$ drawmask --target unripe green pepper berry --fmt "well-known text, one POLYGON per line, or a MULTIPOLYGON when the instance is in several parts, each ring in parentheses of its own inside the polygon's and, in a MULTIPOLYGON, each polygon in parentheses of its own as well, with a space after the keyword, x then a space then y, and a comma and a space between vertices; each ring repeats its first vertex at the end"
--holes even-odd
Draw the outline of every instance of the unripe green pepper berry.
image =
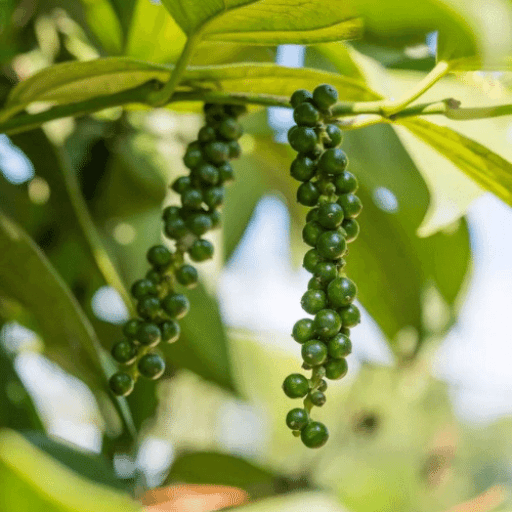
POLYGON ((172 190, 173 190, 179 194, 181 194, 186 190, 190 188, 191 188, 191 180, 189 176, 181 176, 175 180, 171 186, 172 190))
POLYGON ((338 231, 328 231, 319 236, 317 243, 316 248, 320 255, 327 259, 335 260, 343 256, 346 251, 346 243, 344 238, 338 231))
POLYGON ((304 155, 298 155, 292 163, 290 169, 290 173, 293 178, 299 181, 304 182, 308 181, 315 176, 316 172, 316 167, 313 160, 308 157, 304 155))
POLYGON ((245 105, 231 104, 225 104, 224 107, 225 111, 228 115, 236 118, 246 113, 247 113, 247 108, 245 105))
POLYGON ((167 219, 164 225, 164 231, 167 237, 172 238, 170 239, 178 240, 182 238, 188 234, 189 230, 184 220, 180 217, 175 218, 167 219))
POLYGON ((198 209, 201 207, 203 200, 203 195, 200 189, 194 188, 189 188, 184 191, 181 195, 181 200, 182 204, 185 208, 194 209, 198 209))
POLYGON ((325 392, 327 390, 328 386, 327 382, 323 379, 322 378, 320 385, 318 386, 318 390, 322 392, 325 392))
POLYGON ((348 164, 348 160, 346 155, 342 149, 338 148, 331 148, 324 151, 321 156, 318 162, 318 169, 322 174, 327 175, 337 175, 342 173, 346 168, 348 164))
POLYGON ((151 280, 145 279, 139 279, 133 283, 131 289, 131 293, 134 298, 139 299, 146 296, 151 295, 157 295, 157 289, 155 285, 151 280))
POLYGON ((165 371, 165 362, 161 356, 157 354, 153 353, 148 353, 141 357, 138 363, 137 367, 139 371, 142 376, 152 380, 158 379, 165 371))
POLYGON ((290 102, 291 104, 294 109, 298 107, 301 103, 307 102, 313 99, 313 95, 308 91, 304 89, 299 89, 294 92, 291 97, 290 102))
POLYGON ((300 153, 310 153, 314 151, 318 142, 318 136, 313 128, 298 126, 293 126, 288 132, 288 140, 292 148, 296 151, 300 153))
POLYGON ((240 157, 241 155, 241 148, 240 144, 236 141, 228 141, 227 145, 229 153, 229 158, 231 159, 235 159, 240 157))
POLYGON ((227 144, 223 142, 217 141, 207 143, 204 147, 204 154, 208 160, 215 164, 222 164, 228 161, 229 157, 229 148, 227 144))
POLYGON ((321 226, 326 229, 333 229, 341 225, 344 218, 344 212, 341 206, 336 203, 329 202, 319 206, 318 213, 318 221, 321 226))
POLYGON ((218 168, 210 164, 202 164, 197 170, 197 175, 200 179, 203 184, 208 185, 216 185, 219 181, 220 177, 218 168))
POLYGON ((202 143, 204 144, 215 140, 216 138, 216 133, 214 128, 210 126, 204 126, 199 130, 197 139, 202 143))
POLYGON ((346 277, 338 277, 330 282, 327 289, 327 295, 331 305, 336 308, 347 306, 352 303, 356 296, 357 290, 355 283, 346 277))
POLYGON ((301 430, 308 424, 309 420, 309 416, 306 410, 301 408, 296 408, 289 411, 286 417, 286 424, 290 429, 295 430, 301 430))
POLYGON ((152 320, 158 317, 161 311, 160 301, 158 297, 152 296, 145 296, 140 299, 137 305, 137 313, 143 318, 152 320))
POLYGON ((301 299, 301 305, 304 310, 305 311, 310 314, 315 314, 319 311, 323 309, 327 306, 327 298, 325 292, 318 290, 309 290, 304 293, 301 299))
POLYGON ((358 196, 350 193, 348 194, 344 194, 339 196, 337 203, 342 207, 344 212, 345 218, 354 218, 358 216, 361 212, 363 207, 361 201, 358 196))
POLYGON ((336 192, 339 194, 354 193, 358 188, 358 183, 357 179, 353 174, 346 170, 336 176, 334 180, 334 184, 336 188, 336 192))
POLYGON ((348 365, 345 359, 330 359, 324 366, 326 373, 326 378, 330 380, 337 380, 343 378, 347 374, 348 370, 348 365))
POLYGON ((203 199, 206 205, 207 204, 209 208, 214 209, 223 204, 225 192, 223 187, 210 187, 204 191, 203 195, 203 199))
POLYGON ((159 327, 162 334, 162 341, 166 342, 170 344, 173 343, 179 339, 181 332, 180 326, 177 321, 171 320, 167 320, 162 322, 159 327))
POLYGON ((317 278, 316 277, 312 277, 308 282, 308 290, 321 290, 325 292, 326 284, 321 281, 317 278))
POLYGON ((306 222, 317 221, 318 221, 318 216, 319 208, 317 207, 309 210, 306 216, 306 222))
POLYGON ((234 180, 234 172, 232 167, 229 163, 225 163, 218 167, 219 179, 219 183, 223 184, 227 184, 233 182, 234 180))
POLYGON ((353 327, 360 323, 360 311, 355 305, 351 304, 349 306, 338 309, 338 313, 342 321, 343 327, 349 327, 347 328, 353 327))
POLYGON ((292 335, 293 339, 299 343, 304 343, 308 341, 314 337, 315 333, 314 325, 312 319, 305 318, 296 322, 293 327, 292 331, 292 335))
POLYGON ((339 145, 342 141, 343 135, 341 131, 338 126, 332 124, 328 124, 325 129, 330 141, 324 141, 324 146, 327 148, 333 148, 339 145))
POLYGON ((209 212, 208 213, 208 214, 212 222, 212 229, 216 229, 216 228, 220 227, 221 221, 221 215, 219 211, 214 210, 209 212))
POLYGON ((153 323, 147 322, 143 322, 139 327, 137 333, 137 341, 143 345, 153 347, 160 343, 161 339, 161 332, 159 326, 153 323))
POLYGON ((327 346, 322 341, 318 340, 310 340, 302 345, 301 354, 304 361, 308 364, 312 366, 316 366, 320 365, 326 361, 328 354, 327 346))
POLYGON ((309 272, 313 273, 318 263, 324 261, 324 258, 320 255, 316 249, 311 249, 307 251, 303 259, 303 267, 309 272))
POLYGON ((358 222, 354 219, 345 219, 342 224, 342 226, 345 231, 347 235, 345 240, 349 243, 357 239, 360 230, 358 222))
POLYGON ((316 390, 309 393, 309 398, 312 404, 318 407, 320 407, 324 405, 326 401, 326 397, 324 393, 320 390, 316 390))
POLYGON ((183 160, 186 167, 190 169, 194 169, 203 162, 203 159, 201 150, 197 148, 189 148, 186 152, 183 160))
POLYGON ((218 128, 218 132, 224 139, 229 140, 236 140, 240 138, 243 132, 242 126, 233 118, 225 118, 220 124, 218 128))
POLYGON ((115 395, 120 396, 127 396, 133 391, 134 387, 134 382, 133 378, 129 375, 123 372, 116 373, 110 378, 109 383, 110 388, 115 395))
POLYGON ((199 214, 192 215, 188 218, 186 224, 189 230, 193 233, 199 236, 206 233, 212 229, 212 221, 209 215, 205 213, 197 213, 199 214))
POLYGON ((343 334, 348 337, 349 335, 350 337, 350 329, 346 327, 342 327, 340 331, 341 334, 343 334))
POLYGON ((198 282, 198 273, 196 268, 191 265, 185 264, 180 267, 176 272, 176 278, 179 283, 189 288, 192 288, 196 286, 198 282))
POLYGON ((285 379, 282 386, 284 393, 290 398, 301 398, 307 395, 309 391, 309 382, 307 378, 300 374, 289 374, 285 379))
POLYGON ((338 273, 337 267, 335 264, 328 262, 320 262, 315 266, 314 273, 314 278, 324 287, 337 277, 338 273))
POLYGON ((315 106, 308 102, 303 102, 294 109, 293 113, 293 117, 298 126, 305 126, 314 127, 320 120, 320 113, 315 107, 315 106))
POLYGON ((164 222, 165 222, 170 219, 174 219, 179 217, 180 212, 180 208, 177 206, 168 206, 163 210, 162 214, 162 218, 164 222))
POLYGON ((180 319, 184 317, 188 312, 190 308, 190 304, 188 299, 185 295, 177 293, 171 293, 164 297, 161 302, 161 305, 164 310, 171 318, 176 319, 180 319))
POLYGON ((160 268, 165 267, 171 263, 172 259, 172 253, 165 246, 161 245, 157 245, 150 248, 147 253, 147 259, 149 263, 155 267, 160 268))
POLYGON ((326 231, 318 222, 312 221, 307 223, 306 223, 302 231, 302 237, 304 242, 308 245, 315 247, 319 236, 326 231))
POLYGON ((134 343, 130 340, 121 340, 113 345, 111 352, 113 357, 118 363, 125 364, 130 364, 134 362, 136 358, 137 354, 137 348, 134 343))
POLYGON ((143 322, 141 320, 137 319, 130 319, 123 325, 123 329, 122 330, 124 335, 128 338, 134 340, 132 339, 137 339, 137 333, 140 326, 143 322))
POLYGON ((327 428, 323 423, 313 421, 308 423, 306 427, 302 429, 301 434, 301 439, 303 443, 306 447, 313 448, 319 448, 326 444, 329 437, 329 434, 327 428))
POLYGON ((297 190, 297 201, 301 204, 308 206, 315 206, 317 203, 320 196, 320 192, 314 183, 310 182, 305 182, 300 185, 297 190))
POLYGON ((214 249, 213 245, 207 240, 203 239, 199 239, 194 241, 188 251, 190 257, 193 261, 198 262, 204 261, 213 257, 214 249))
POLYGON ((328 343, 328 348, 329 356, 334 359, 340 359, 344 358, 350 354, 352 350, 352 345, 349 337, 345 334, 339 333, 331 339, 328 343))
POLYGON ((313 101, 320 109, 325 110, 329 109, 333 105, 337 102, 338 98, 338 93, 334 87, 328 84, 321 84, 314 89, 313 94, 313 101))
POLYGON ((342 325, 340 317, 334 310, 326 309, 321 309, 315 316, 314 323, 314 327, 319 337, 325 339, 330 338, 338 333, 342 325))

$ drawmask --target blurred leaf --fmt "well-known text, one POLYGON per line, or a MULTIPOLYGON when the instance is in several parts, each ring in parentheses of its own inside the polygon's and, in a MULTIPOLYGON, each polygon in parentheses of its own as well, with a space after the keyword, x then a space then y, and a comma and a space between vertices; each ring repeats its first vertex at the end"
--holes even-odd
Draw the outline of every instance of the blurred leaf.
MULTIPOLYGON (((111 4, 117 15, 117 17, 121 25, 124 37, 123 40, 125 48, 126 46, 127 38, 130 27, 133 21, 134 13, 136 9, 137 0, 111 0, 111 4)), ((149 11, 149 7, 154 4, 151 2, 150 4, 146 3, 146 10, 149 11)), ((81 0, 84 2, 91 1, 89 0, 81 0)))
MULTIPOLYGON (((35 101, 50 101, 63 104, 85 100, 96 96, 112 94, 136 86, 153 79, 167 81, 170 74, 169 67, 134 60, 121 57, 82 62, 62 63, 43 70, 19 84, 11 91, 6 107, 7 112, 16 112, 35 101)), ((246 92, 279 95, 289 97, 295 89, 302 87, 313 88, 319 83, 328 82, 342 91, 341 100, 370 100, 376 98, 375 94, 360 81, 334 74, 311 69, 290 68, 268 63, 196 67, 188 68, 182 79, 182 86, 187 87, 199 86, 215 89, 221 89, 227 92, 246 92)))
POLYGON ((481 186, 491 192, 510 205, 512 205, 512 164, 486 147, 448 128, 439 126, 421 119, 412 119, 399 122, 420 139, 429 144, 458 167, 481 186))
POLYGON ((101 484, 121 490, 126 491, 128 488, 126 480, 121 480, 116 474, 110 462, 106 458, 101 455, 84 451, 77 447, 70 444, 65 444, 49 437, 40 432, 28 431, 21 432, 25 438, 37 448, 76 473, 97 484, 101 484))
POLYGON ((324 69, 331 72, 336 72, 342 75, 347 76, 365 82, 364 72, 357 64, 352 57, 351 51, 348 45, 342 42, 333 42, 329 43, 325 43, 312 46, 306 48, 305 64, 311 67, 324 69))
POLYGON ((214 452, 198 452, 184 454, 178 457, 173 463, 165 484, 167 485, 173 482, 233 486, 244 489, 251 495, 261 496, 274 494, 277 475, 253 464, 240 457, 214 452))
POLYGON ((6 427, 17 430, 32 429, 43 430, 43 426, 39 417, 37 411, 31 398, 13 367, 13 362, 0 345, 0 427, 6 427))
POLYGON ((101 43, 107 52, 114 54, 121 53, 123 46, 123 32, 120 21, 114 8, 109 0, 81 0, 84 7, 85 15, 89 27, 101 43))
POLYGON ((313 0, 307 4, 289 0, 285 2, 268 1, 263 5, 254 0, 213 0, 201 0, 184 5, 177 0, 162 0, 165 6, 182 29, 189 37, 199 33, 201 38, 228 41, 250 42, 254 44, 283 44, 290 43, 299 44, 355 38, 362 32, 361 21, 355 17, 354 10, 346 5, 333 5, 317 0, 313 0))
POLYGON ((69 470, 35 447, 21 435, 9 430, 2 430, 0 434, 0 510, 7 512, 68 512, 91 512, 138 511, 142 509, 128 495, 88 480, 69 470))

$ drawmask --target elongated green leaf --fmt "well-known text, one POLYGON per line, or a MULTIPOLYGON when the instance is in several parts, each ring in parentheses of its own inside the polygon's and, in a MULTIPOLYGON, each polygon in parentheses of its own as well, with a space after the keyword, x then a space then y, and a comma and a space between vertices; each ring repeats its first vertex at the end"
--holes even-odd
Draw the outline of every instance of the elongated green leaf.
MULTIPOLYGON (((48 101, 64 104, 88 99, 96 96, 110 94, 134 87, 152 79, 167 81, 170 74, 170 67, 135 60, 128 58, 107 58, 93 61, 65 63, 48 68, 21 83, 12 90, 6 105, 7 110, 19 111, 32 102, 37 101, 48 101)), ((181 87, 200 86, 228 92, 246 92, 277 95, 289 97, 295 89, 303 87, 313 88, 319 83, 328 82, 340 90, 342 100, 370 100, 375 98, 375 94, 358 80, 318 70, 289 68, 268 63, 246 64, 195 67, 189 68, 183 77, 181 87)))
POLYGON ((439 126, 424 120, 416 119, 411 119, 399 122, 420 139, 429 144, 464 172, 481 186, 496 195, 508 204, 512 205, 512 164, 481 144, 458 133, 449 128, 439 126))
POLYGON ((0 435, 0 509, 5 512, 97 512, 140 511, 141 507, 126 494, 108 487, 92 482, 65 467, 48 455, 39 450, 19 434, 9 430, 1 430, 0 435))
POLYGON ((306 3, 295 0, 282 1, 274 0, 259 1, 255 0, 201 0, 187 3, 176 0, 163 0, 163 3, 186 34, 190 36, 199 32, 203 38, 227 41, 249 42, 253 44, 283 44, 287 43, 304 44, 345 39, 353 39, 362 33, 362 25, 349 3, 330 3, 319 0, 312 0, 306 3))
POLYGON ((15 224, 2 213, 0 217, 0 290, 5 294, 16 299, 35 316, 44 337, 51 339, 51 343, 46 347, 49 357, 57 362, 64 368, 91 385, 94 390, 105 388, 106 381, 103 376, 99 353, 99 343, 93 330, 78 304, 62 280, 42 253, 30 238, 15 224))

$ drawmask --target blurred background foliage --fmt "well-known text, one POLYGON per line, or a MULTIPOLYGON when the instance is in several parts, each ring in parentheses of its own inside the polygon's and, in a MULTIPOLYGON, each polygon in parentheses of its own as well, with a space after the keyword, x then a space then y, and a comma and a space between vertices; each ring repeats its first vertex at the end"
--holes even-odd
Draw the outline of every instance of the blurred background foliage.
MULTIPOLYGON (((281 348, 292 339, 264 327, 252 330, 230 327, 219 303, 218 281, 225 265, 233 260, 248 233, 258 205, 271 194, 286 207, 290 220, 285 264, 297 271, 306 249, 300 234, 307 210, 295 202, 296 185, 287 172, 293 153, 282 139, 289 119, 279 110, 252 109, 244 119, 243 156, 235 165, 237 180, 228 190, 215 260, 201 266, 201 286, 189 293, 192 311, 183 321, 180 342, 163 348, 169 365, 161 383, 141 383, 128 399, 115 400, 108 392, 105 379, 114 370, 108 352, 132 306, 125 289, 146 270, 145 251, 162 240, 160 211, 178 198, 166 185, 186 171, 180 159, 201 125, 197 102, 155 110, 114 107, 92 115, 53 121, 40 128, 0 138, 0 503, 1 511, 138 510, 134 497, 144 488, 182 482, 237 485, 259 501, 246 507, 253 511, 303 510, 376 511, 443 511, 467 500, 473 510, 506 510, 511 478, 512 424, 508 418, 479 429, 467 426, 456 416, 446 383, 431 375, 434 353, 456 321, 471 279, 472 253, 466 210, 487 188, 507 200, 507 166, 490 185, 469 169, 472 163, 440 150, 434 138, 429 146, 401 126, 378 125, 346 133, 344 144, 365 205, 360 238, 350 248, 349 274, 359 286, 359 299, 378 338, 388 345, 392 356, 388 365, 365 360, 346 382, 331 387, 328 403, 317 415, 332 427, 330 443, 321 451, 305 451, 283 426, 289 402, 279 389, 284 376, 300 364, 296 354, 281 348), (58 422, 65 407, 76 408, 84 429, 58 422)), ((400 0, 377 3, 360 0, 347 3, 347 15, 359 16, 365 29, 357 41, 315 44, 304 50, 304 66, 337 77, 341 102, 401 96, 432 69, 437 57, 452 59, 460 71, 498 67, 510 69, 507 34, 494 34, 475 4, 441 0, 413 4, 400 0)), ((176 62, 187 36, 160 2, 147 0, 1 0, 0 5, 0 106, 17 83, 57 63, 86 62, 105 56, 124 56, 164 65, 176 62)), ((422 98, 428 101, 452 97, 474 106, 510 102, 510 77, 461 73, 446 77, 422 98)), ((241 62, 286 64, 277 45, 211 40, 200 45, 191 64, 201 66, 241 62)), ((434 119, 512 161, 512 149, 495 135, 509 126, 504 118, 463 122, 434 119)), ((313 88, 321 75, 297 72, 295 81, 271 76, 258 82, 260 90, 285 95, 303 85, 313 88)), ((501 13, 504 28, 512 16, 509 2, 483 2, 483 12, 501 13)), ((232 90, 252 90, 251 81, 230 77, 232 90)), ((247 300, 242 287, 237 302, 247 300)))

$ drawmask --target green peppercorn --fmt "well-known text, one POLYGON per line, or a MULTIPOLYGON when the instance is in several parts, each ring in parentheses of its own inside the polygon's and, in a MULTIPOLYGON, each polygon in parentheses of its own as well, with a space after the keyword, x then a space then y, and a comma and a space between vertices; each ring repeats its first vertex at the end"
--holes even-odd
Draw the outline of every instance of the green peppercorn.
POLYGON ((347 244, 357 239, 360 230, 358 222, 354 219, 345 219, 342 224, 342 226, 346 233, 346 238, 347 244))
POLYGON ((301 430, 308 424, 309 420, 309 416, 306 410, 301 408, 296 408, 289 411, 286 417, 286 424, 290 429, 295 430, 301 430))
POLYGON ((198 209, 201 207, 203 200, 203 195, 200 189, 194 188, 189 188, 184 191, 181 195, 181 200, 182 204, 185 208, 194 209, 198 209))
POLYGON ((306 223, 303 229, 302 234, 303 241, 308 245, 315 247, 319 236, 326 231, 318 222, 312 221, 307 223, 306 223))
POLYGON ((123 333, 127 338, 132 339, 132 340, 137 338, 137 333, 140 326, 143 322, 141 320, 137 319, 131 319, 126 322, 125 323, 123 327, 123 333))
POLYGON ((134 362, 137 355, 137 348, 134 343, 130 340, 121 340, 113 345, 111 353, 114 359, 119 363, 128 365, 134 362))
POLYGON ((179 217, 167 219, 164 225, 164 231, 167 237, 172 238, 170 239, 178 240, 182 238, 188 234, 189 230, 184 220, 179 217))
POLYGON ((219 183, 224 184, 230 183, 234 181, 234 172, 232 167, 228 162, 221 165, 216 169, 218 169, 219 179, 219 183))
POLYGON ((213 245, 207 240, 203 239, 199 239, 194 241, 190 248, 188 250, 190 257, 193 261, 198 262, 204 261, 213 257, 214 249, 213 245))
POLYGON ((315 107, 315 106, 308 102, 303 102, 294 109, 293 116, 296 123, 300 126, 307 126, 314 127, 320 120, 320 113, 315 107))
POLYGON ((172 259, 172 253, 165 246, 161 245, 157 245, 150 248, 147 253, 147 259, 149 263, 155 267, 160 268, 165 267, 171 263, 172 259))
POLYGON ((360 311, 355 305, 351 304, 349 306, 338 309, 338 313, 342 321, 343 327, 349 327, 347 328, 353 327, 360 323, 360 311))
POLYGON ((352 350, 352 345, 349 337, 345 334, 339 333, 331 339, 328 343, 328 351, 330 357, 336 359, 340 359, 344 358, 350 354, 352 350))
POLYGON ((338 272, 337 267, 335 264, 328 262, 319 262, 314 269, 314 278, 324 287, 333 280, 337 277, 338 272))
POLYGON ((333 148, 337 146, 342 142, 343 136, 341 131, 338 126, 332 124, 328 124, 325 129, 326 133, 330 140, 328 141, 324 141, 324 146, 327 148, 333 148))
POLYGON ((224 142, 216 141, 207 143, 204 147, 204 153, 208 160, 215 164, 222 164, 228 161, 229 157, 229 149, 228 145, 224 142))
POLYGON ((306 222, 314 221, 318 221, 318 216, 319 208, 317 207, 309 210, 306 216, 306 222))
POLYGON ((189 288, 192 288, 196 286, 198 282, 198 273, 195 267, 191 265, 185 264, 180 267, 176 272, 176 278, 179 283, 189 288))
POLYGON ((336 192, 339 194, 353 193, 357 191, 358 187, 358 183, 357 179, 353 174, 346 170, 336 176, 334 180, 334 184, 336 188, 336 192))
POLYGON ((143 345, 151 347, 155 346, 160 343, 162 334, 158 325, 149 322, 145 322, 140 324, 137 333, 137 340, 143 345))
POLYGON ((173 190, 179 194, 182 194, 183 192, 191 187, 191 180, 189 176, 181 176, 175 180, 171 186, 172 190, 173 190))
POLYGON ((152 296, 143 296, 139 301, 137 305, 137 311, 139 315, 143 318, 147 319, 152 320, 158 317, 161 311, 160 301, 158 297, 152 296))
POLYGON ((282 386, 284 393, 290 398, 301 398, 307 395, 309 391, 309 382, 307 378, 300 374, 289 374, 285 379, 282 386))
POLYGON ((189 148, 185 154, 183 160, 186 167, 190 169, 193 169, 200 165, 203 161, 202 153, 200 149, 196 148, 189 148))
POLYGON ((338 333, 342 325, 340 317, 334 310, 326 309, 321 309, 315 316, 314 323, 314 327, 319 337, 325 339, 330 338, 338 333))
POLYGON ((164 297, 161 302, 161 305, 163 309, 171 318, 176 319, 180 319, 184 317, 188 312, 190 308, 190 304, 187 297, 185 295, 177 293, 171 293, 164 297))
POLYGON ((326 345, 322 341, 313 339, 308 341, 302 345, 301 354, 304 361, 305 362, 310 365, 313 366, 321 365, 327 358, 328 354, 328 350, 326 345))
POLYGON ((292 332, 292 336, 294 340, 301 344, 306 342, 314 337, 315 333, 314 325, 312 319, 305 318, 298 321, 294 324, 292 332))
POLYGON ((323 446, 327 442, 329 435, 327 428, 323 423, 319 422, 312 421, 307 424, 301 431, 301 439, 303 443, 306 447, 313 448, 319 448, 323 446))
POLYGON ((212 222, 211 217, 207 214, 203 213, 200 213, 189 216, 186 223, 188 228, 193 233, 199 236, 204 234, 212 229, 212 222))
POLYGON ((348 370, 348 365, 345 359, 331 359, 326 362, 324 366, 326 373, 326 377, 330 380, 337 380, 343 378, 347 374, 348 370))
POLYGON ((316 391, 311 391, 309 394, 309 398, 312 404, 318 407, 320 407, 324 405, 326 401, 326 397, 324 393, 323 392, 319 390, 314 390, 316 391))
POLYGON ((293 149, 300 153, 310 153, 314 151, 318 142, 318 136, 313 128, 298 126, 294 126, 289 130, 288 134, 288 138, 289 142, 293 149))
POLYGON ((209 207, 213 209, 223 204, 225 192, 223 187, 211 187, 204 191, 203 197, 204 201, 209 207))
POLYGON ((320 109, 325 110, 329 109, 333 105, 337 102, 338 98, 338 94, 335 88, 328 84, 323 84, 316 87, 313 92, 313 101, 320 109))
POLYGON ((322 174, 327 175, 337 175, 343 172, 346 168, 348 164, 348 160, 346 155, 342 149, 338 148, 331 148, 324 151, 321 156, 318 162, 318 169, 322 174))
POLYGON ((299 89, 294 92, 291 97, 290 102, 292 106, 294 109, 298 107, 301 104, 305 102, 311 101, 313 99, 313 95, 308 91, 304 89, 299 89))
POLYGON ((219 181, 220 177, 218 168, 210 164, 206 164, 201 165, 197 170, 197 175, 203 184, 210 185, 216 185, 219 181))
POLYGON ((310 182, 305 182, 300 185, 297 190, 297 201, 301 204, 308 206, 315 206, 317 203, 320 196, 320 192, 314 183, 310 182))
POLYGON ((237 140, 242 135, 243 131, 242 126, 233 118, 225 118, 220 124, 218 128, 218 132, 224 139, 229 140, 237 140))
POLYGON ((320 385, 318 386, 318 390, 322 392, 325 392, 327 390, 328 386, 327 382, 323 379, 322 378, 320 385))
POLYGON ((336 203, 328 202, 319 206, 318 213, 318 221, 321 226, 326 229, 333 229, 339 226, 342 222, 344 218, 344 212, 341 206, 336 203))
POLYGON ((109 381, 110 388, 115 395, 120 396, 127 396, 133 391, 134 387, 134 381, 132 377, 126 373, 122 372, 113 374, 109 381))
POLYGON ((227 145, 230 159, 235 159, 240 157, 241 153, 241 147, 240 145, 237 141, 234 140, 227 142, 227 145))
POLYGON ((318 290, 309 290, 304 293, 301 299, 301 305, 304 310, 305 311, 310 314, 315 314, 319 311, 323 309, 327 306, 327 298, 325 292, 318 290))
POLYGON ((248 108, 244 105, 232 104, 225 104, 224 107, 226 114, 233 117, 238 117, 246 113, 248 108))
POLYGON ((204 126, 199 130, 197 138, 200 142, 204 144, 215 140, 216 138, 216 133, 214 128, 210 126, 204 126))
POLYGON ((209 212, 208 213, 212 223, 212 229, 216 229, 216 228, 220 227, 221 221, 221 213, 215 210, 213 210, 209 212))
POLYGON ((161 356, 157 354, 153 353, 148 353, 141 357, 138 363, 137 367, 139 371, 142 376, 152 380, 158 379, 165 371, 165 362, 161 356))
POLYGON ((353 302, 357 293, 357 289, 355 283, 346 277, 338 277, 329 283, 327 290, 327 294, 331 305, 336 308, 347 306, 353 302))
POLYGON ((163 210, 162 214, 162 218, 165 222, 170 219, 174 219, 179 217, 180 209, 179 207, 175 206, 168 206, 163 210))
POLYGON ((315 176, 316 172, 316 167, 313 160, 308 157, 304 155, 298 155, 291 165, 290 169, 290 173, 293 178, 299 181, 303 182, 308 181, 315 176))
POLYGON ((316 249, 310 249, 305 255, 303 259, 303 267, 309 272, 313 273, 318 263, 324 261, 324 258, 320 255, 316 249))
POLYGON ((326 284, 315 277, 312 277, 308 282, 308 290, 321 290, 325 292, 326 284))
POLYGON ((355 195, 350 193, 348 194, 344 194, 339 196, 337 203, 342 207, 344 212, 345 218, 354 218, 358 216, 361 212, 363 207, 360 199, 355 195))
POLYGON ((344 238, 339 232, 335 231, 328 231, 319 236, 317 243, 316 248, 320 255, 328 259, 337 259, 343 256, 346 250, 346 243, 344 238))
POLYGON ((133 283, 131 289, 131 293, 134 298, 139 299, 146 296, 151 295, 157 295, 157 289, 155 285, 151 280, 147 279, 139 279, 133 283))
POLYGON ((179 339, 181 332, 180 326, 177 321, 171 320, 167 320, 163 322, 159 326, 161 333, 162 337, 162 341, 166 342, 170 344, 173 343, 179 339))

